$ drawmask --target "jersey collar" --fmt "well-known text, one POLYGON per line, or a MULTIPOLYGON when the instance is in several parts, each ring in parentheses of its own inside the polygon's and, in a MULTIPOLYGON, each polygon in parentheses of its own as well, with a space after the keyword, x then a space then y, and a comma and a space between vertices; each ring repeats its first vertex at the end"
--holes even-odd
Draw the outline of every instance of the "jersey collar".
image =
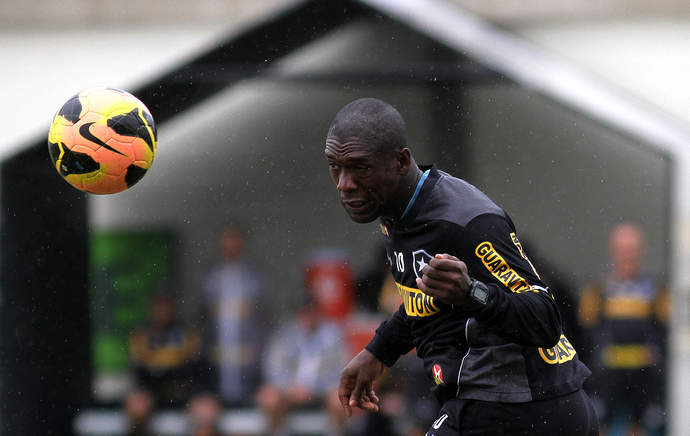
MULTIPOLYGON (((436 182, 439 178, 439 172, 436 165, 419 165, 420 170, 422 170, 423 174, 419 181, 412 197, 399 221, 393 225, 393 227, 404 226, 405 223, 410 221, 416 217, 429 196, 436 182)), ((388 223, 386 224, 390 225, 393 223, 388 223)))
POLYGON ((414 203, 417 198, 418 195, 424 182, 427 178, 430 172, 430 169, 427 169, 422 175, 416 187, 415 191, 406 208, 401 217, 401 221, 404 218, 414 203))

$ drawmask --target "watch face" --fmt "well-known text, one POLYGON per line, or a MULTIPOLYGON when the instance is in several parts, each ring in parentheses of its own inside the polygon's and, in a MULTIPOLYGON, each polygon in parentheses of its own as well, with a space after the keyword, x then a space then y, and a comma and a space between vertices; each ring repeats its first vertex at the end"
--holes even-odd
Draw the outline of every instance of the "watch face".
POLYGON ((484 284, 476 282, 473 287, 472 296, 476 301, 482 304, 486 304, 488 300, 488 291, 484 284))

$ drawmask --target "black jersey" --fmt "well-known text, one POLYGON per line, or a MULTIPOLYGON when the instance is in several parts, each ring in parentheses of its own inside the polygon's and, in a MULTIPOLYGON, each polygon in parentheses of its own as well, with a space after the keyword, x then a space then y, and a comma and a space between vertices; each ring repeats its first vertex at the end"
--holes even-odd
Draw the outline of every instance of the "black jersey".
POLYGON ((393 275, 403 301, 397 312, 379 326, 374 337, 366 348, 387 365, 392 366, 399 357, 416 347, 418 356, 423 359, 426 374, 437 383, 434 392, 441 404, 452 397, 498 402, 525 402, 559 396, 577 390, 590 372, 579 360, 576 352, 562 333, 560 315, 555 301, 523 251, 510 217, 491 200, 472 185, 438 170, 435 166, 419 167, 426 172, 407 210, 398 223, 380 222, 393 275), (474 312, 438 301, 416 289, 416 278, 421 276, 421 270, 435 254, 451 254, 466 263, 470 277, 486 283, 490 296, 486 306, 474 312))

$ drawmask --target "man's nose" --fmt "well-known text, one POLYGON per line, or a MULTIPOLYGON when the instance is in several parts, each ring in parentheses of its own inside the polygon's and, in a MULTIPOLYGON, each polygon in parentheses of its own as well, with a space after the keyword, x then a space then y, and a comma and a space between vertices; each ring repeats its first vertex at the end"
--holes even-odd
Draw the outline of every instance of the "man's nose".
POLYGON ((338 191, 349 191, 356 190, 357 186, 354 180, 353 176, 350 172, 346 170, 342 170, 339 176, 337 186, 338 191))

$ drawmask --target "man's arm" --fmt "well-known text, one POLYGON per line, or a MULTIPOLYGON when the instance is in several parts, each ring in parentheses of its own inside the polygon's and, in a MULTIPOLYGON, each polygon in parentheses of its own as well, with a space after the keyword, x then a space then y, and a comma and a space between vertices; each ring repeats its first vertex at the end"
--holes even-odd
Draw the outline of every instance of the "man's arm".
POLYGON ((461 247, 458 251, 463 259, 447 254, 437 254, 422 271, 423 277, 416 282, 421 291, 446 303, 462 308, 472 315, 480 324, 506 339, 519 344, 549 348, 557 343, 561 335, 561 317, 555 302, 524 253, 509 219, 496 215, 481 216, 470 224, 462 235, 461 247), (468 293, 473 279, 481 281, 487 285, 488 298, 484 306, 468 305, 468 293))
POLYGON ((348 417, 352 417, 352 408, 354 407, 375 412, 378 411, 378 405, 379 400, 375 393, 373 386, 374 382, 379 378, 384 371, 386 367, 383 363, 371 353, 365 349, 352 359, 351 362, 342 370, 338 393, 342 406, 348 417))
POLYGON ((339 392, 341 403, 347 415, 351 416, 353 407, 374 411, 378 411, 378 399, 373 388, 373 384, 380 376, 386 368, 392 366, 400 356, 407 353, 414 348, 413 339, 405 320, 404 309, 402 304, 398 311, 390 318, 382 323, 377 329, 374 337, 358 355, 354 357, 341 373, 339 392))
MULTIPOLYGON (((561 325, 560 314, 552 297, 542 288, 519 293, 507 293, 497 284, 486 284, 489 296, 485 306, 468 310, 478 322, 506 339, 519 344, 550 348, 557 343, 561 335, 561 325)), ((448 304, 464 307, 468 304, 468 293, 472 280, 468 275, 465 263, 453 256, 446 254, 439 254, 423 269, 423 277, 417 280, 417 285, 422 292, 448 304)))
POLYGON ((397 311, 387 320, 381 323, 371 341, 367 344, 365 348, 380 360, 388 367, 393 366, 399 357, 406 354, 414 348, 413 338, 408 325, 405 320, 406 318, 404 306, 402 304, 397 311))
POLYGON ((500 336, 522 345, 550 348, 556 345, 560 339, 562 332, 560 313, 554 300, 551 295, 543 291, 535 290, 522 293, 506 293, 495 285, 488 285, 489 289, 496 288, 486 307, 473 313, 475 320, 500 336))

